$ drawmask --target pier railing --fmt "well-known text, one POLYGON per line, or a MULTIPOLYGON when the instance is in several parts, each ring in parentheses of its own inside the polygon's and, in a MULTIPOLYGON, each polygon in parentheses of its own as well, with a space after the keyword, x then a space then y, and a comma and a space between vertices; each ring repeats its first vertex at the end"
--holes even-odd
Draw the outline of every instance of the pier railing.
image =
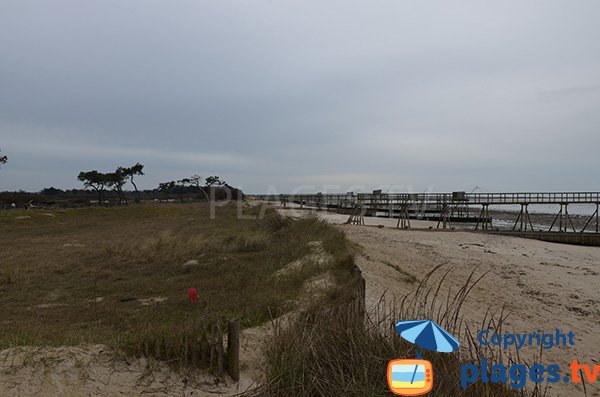
POLYGON ((577 231, 569 212, 569 205, 578 204, 587 204, 593 213, 586 215, 587 221, 580 232, 590 232, 600 233, 600 192, 522 192, 500 193, 469 193, 463 192, 441 193, 375 193, 299 194, 267 195, 258 198, 270 201, 279 201, 284 207, 288 202, 320 209, 334 209, 340 212, 350 212, 349 223, 363 224, 362 216, 383 213, 399 219, 398 227, 410 227, 409 219, 438 220, 438 226, 447 227, 452 222, 475 223, 475 229, 493 229, 489 206, 520 205, 521 210, 513 227, 514 231, 526 231, 534 229, 528 209, 530 205, 550 204, 559 205, 560 209, 548 231, 553 232, 555 225, 559 232, 577 231), (474 207, 480 207, 479 216, 473 216, 470 210, 474 207))
POLYGON ((505 193, 468 193, 456 192, 454 193, 387 193, 375 194, 371 193, 321 194, 297 194, 267 195, 258 197, 267 200, 285 200, 297 202, 331 204, 354 204, 359 201, 363 203, 428 203, 432 204, 443 203, 459 203, 501 205, 506 204, 593 204, 600 203, 600 192, 527 192, 505 193))

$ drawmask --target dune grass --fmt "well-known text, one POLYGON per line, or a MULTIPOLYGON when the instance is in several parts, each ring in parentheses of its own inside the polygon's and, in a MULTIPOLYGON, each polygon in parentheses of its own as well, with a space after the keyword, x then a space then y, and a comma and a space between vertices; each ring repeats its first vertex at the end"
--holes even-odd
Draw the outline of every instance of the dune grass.
MULTIPOLYGON (((500 350, 483 351, 476 349, 468 341, 472 340, 472 336, 464 325, 460 314, 461 308, 471 288, 479 281, 472 275, 454 296, 443 297, 438 296, 444 276, 432 283, 430 279, 439 267, 426 276, 418 285, 414 293, 409 294, 397 307, 384 304, 382 299, 376 308, 372 308, 366 321, 356 316, 343 305, 315 305, 298 315, 291 324, 280 324, 266 354, 266 381, 264 387, 254 395, 270 396, 391 396, 386 380, 386 371, 389 360, 399 358, 415 358, 418 348, 399 337, 393 329, 395 322, 402 319, 432 319, 455 335, 467 345, 453 354, 443 354, 424 351, 423 358, 432 362, 435 380, 433 390, 427 395, 438 396, 491 396, 506 397, 543 395, 538 388, 529 391, 512 389, 506 384, 476 382, 463 390, 460 386, 460 367, 462 363, 476 362, 483 357, 499 360, 500 350)), ((482 327, 497 329, 502 326, 503 315, 487 317, 482 327)))

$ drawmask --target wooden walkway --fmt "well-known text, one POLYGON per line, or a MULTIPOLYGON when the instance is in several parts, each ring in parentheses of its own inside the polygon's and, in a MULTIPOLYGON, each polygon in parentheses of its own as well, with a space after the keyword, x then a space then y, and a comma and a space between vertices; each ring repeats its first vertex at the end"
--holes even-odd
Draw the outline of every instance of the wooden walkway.
POLYGON ((463 192, 441 193, 393 193, 389 194, 376 192, 371 193, 321 194, 268 195, 258 196, 264 200, 280 202, 284 207, 288 203, 295 203, 301 206, 333 210, 350 215, 349 223, 362 224, 364 216, 386 215, 391 218, 398 218, 398 227, 406 228, 410 227, 410 219, 438 220, 437 227, 448 228, 453 223, 474 223, 475 230, 494 230, 489 206, 519 205, 520 209, 512 231, 534 231, 530 215, 530 206, 543 205, 556 205, 560 208, 547 232, 559 232, 600 233, 600 192, 530 192, 508 193, 467 193, 463 192), (586 204, 589 212, 586 216, 586 224, 576 231, 568 206, 586 204))

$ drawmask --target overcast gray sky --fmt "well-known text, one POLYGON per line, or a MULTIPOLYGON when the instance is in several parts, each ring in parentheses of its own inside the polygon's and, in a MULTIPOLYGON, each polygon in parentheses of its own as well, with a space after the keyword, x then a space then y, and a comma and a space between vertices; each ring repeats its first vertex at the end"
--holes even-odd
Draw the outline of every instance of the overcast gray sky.
POLYGON ((165 1, 0 0, 0 149, 10 160, 0 171, 0 190, 80 187, 76 179, 79 170, 107 170, 137 162, 145 163, 147 175, 138 179, 142 188, 154 188, 158 182, 198 174, 216 174, 249 192, 265 192, 271 184, 284 193, 302 185, 315 185, 316 190, 354 190, 381 187, 397 191, 470 190, 477 184, 485 191, 551 190, 600 190, 598 152, 600 133, 600 1, 307 1, 165 1))

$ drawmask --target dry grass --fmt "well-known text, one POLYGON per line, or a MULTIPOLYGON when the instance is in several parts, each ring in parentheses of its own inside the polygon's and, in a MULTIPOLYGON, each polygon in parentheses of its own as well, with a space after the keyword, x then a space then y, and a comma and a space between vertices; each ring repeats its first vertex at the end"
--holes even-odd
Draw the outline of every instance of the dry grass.
POLYGON ((411 284, 416 282, 417 281, 417 277, 413 274, 408 272, 397 265, 389 262, 387 261, 382 261, 382 263, 398 272, 403 280, 411 284))
MULTIPOLYGON (((139 348, 150 333, 154 339, 181 334, 178 330, 209 326, 223 319, 240 318, 243 327, 253 326, 293 309, 303 290, 304 281, 316 276, 322 269, 311 267, 282 278, 276 278, 273 274, 289 263, 308 254, 310 241, 321 240, 325 250, 335 259, 328 270, 342 286, 349 278, 349 246, 341 232, 315 219, 288 221, 268 210, 264 219, 238 219, 235 205, 217 208, 216 219, 210 220, 208 204, 77 209, 60 211, 0 211, 0 233, 2 244, 0 251, 0 349, 21 345, 69 345, 83 343, 103 343, 126 348, 139 348), (187 301, 186 292, 190 286, 199 290, 199 304, 194 306, 187 301), (199 265, 183 266, 189 260, 196 260, 199 265)), ((258 209, 245 209, 245 213, 259 213, 258 209)), ((332 290, 331 300, 340 294, 332 290)))

